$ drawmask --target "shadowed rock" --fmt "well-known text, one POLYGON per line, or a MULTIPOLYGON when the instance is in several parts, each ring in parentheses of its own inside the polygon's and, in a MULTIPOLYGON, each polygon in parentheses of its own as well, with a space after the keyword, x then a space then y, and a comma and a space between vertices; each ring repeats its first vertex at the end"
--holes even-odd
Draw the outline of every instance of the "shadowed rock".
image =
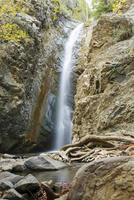
POLYGON ((38 190, 39 188, 39 184, 38 180, 32 175, 30 174, 26 176, 25 177, 15 184, 15 188, 18 192, 23 193, 31 191, 38 190))
POLYGON ((23 198, 24 197, 20 194, 14 189, 11 189, 7 191, 6 192, 3 197, 3 199, 16 200, 22 200, 23 198))

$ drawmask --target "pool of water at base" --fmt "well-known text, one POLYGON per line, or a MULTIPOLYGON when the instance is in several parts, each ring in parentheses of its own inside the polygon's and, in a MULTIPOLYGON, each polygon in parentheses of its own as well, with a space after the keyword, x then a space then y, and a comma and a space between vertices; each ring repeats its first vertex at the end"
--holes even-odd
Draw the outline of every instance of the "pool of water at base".
POLYGON ((47 181, 45 182, 52 181, 54 183, 60 182, 67 183, 71 183, 73 178, 80 167, 84 165, 81 163, 74 163, 76 164, 72 164, 72 165, 65 168, 59 170, 49 171, 32 171, 25 173, 20 174, 20 173, 18 174, 22 175, 26 175, 30 173, 31 174, 35 176, 38 180, 38 181, 42 182, 47 181))

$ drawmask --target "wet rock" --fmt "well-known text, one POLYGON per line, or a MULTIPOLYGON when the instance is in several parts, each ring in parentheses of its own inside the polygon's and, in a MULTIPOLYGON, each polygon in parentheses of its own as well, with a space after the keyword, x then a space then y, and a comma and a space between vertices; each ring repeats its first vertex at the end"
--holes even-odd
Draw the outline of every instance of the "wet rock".
POLYGON ((6 191, 4 195, 3 194, 3 199, 16 200, 23 200, 23 196, 16 191, 15 189, 11 189, 7 191, 6 191))
POLYGON ((23 164, 16 164, 12 169, 13 172, 22 172, 26 170, 26 166, 23 164))
POLYGON ((2 182, 8 181, 12 183, 14 185, 15 184, 23 178, 23 176, 12 174, 14 173, 6 172, 1 172, 0 175, 0 181, 4 181, 2 182))
POLYGON ((0 180, 0 191, 7 190, 13 188, 13 184, 9 181, 2 180, 1 182, 0 180))
POLYGON ((58 161, 55 160, 46 155, 42 156, 39 156, 30 158, 30 159, 25 162, 26 167, 31 170, 57 170, 67 167, 67 165, 62 162, 58 161))
POLYGON ((15 155, 5 154, 0 155, 2 156, 2 158, 10 159, 14 159, 16 156, 15 155))
POLYGON ((23 193, 30 191, 35 191, 39 189, 39 184, 38 180, 32 175, 30 174, 26 176, 15 184, 15 188, 18 192, 23 193))
POLYGON ((132 157, 115 157, 117 158, 103 159, 95 162, 91 162, 91 163, 84 166, 80 169, 78 171, 73 181, 71 189, 67 198, 67 200, 85 200, 89 199, 96 200, 96 199, 103 200, 114 200, 112 199, 125 200, 129 199, 133 200, 134 196, 134 158, 132 157))

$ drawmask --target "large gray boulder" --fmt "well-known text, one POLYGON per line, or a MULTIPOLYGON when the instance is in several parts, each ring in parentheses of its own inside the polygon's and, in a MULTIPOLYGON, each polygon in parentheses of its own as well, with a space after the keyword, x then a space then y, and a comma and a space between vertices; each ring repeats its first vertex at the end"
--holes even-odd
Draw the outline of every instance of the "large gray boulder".
POLYGON ((57 170, 67 167, 67 165, 65 163, 58 161, 55 160, 46 155, 42 156, 39 156, 33 157, 29 159, 25 162, 25 166, 29 169, 32 170, 57 170))

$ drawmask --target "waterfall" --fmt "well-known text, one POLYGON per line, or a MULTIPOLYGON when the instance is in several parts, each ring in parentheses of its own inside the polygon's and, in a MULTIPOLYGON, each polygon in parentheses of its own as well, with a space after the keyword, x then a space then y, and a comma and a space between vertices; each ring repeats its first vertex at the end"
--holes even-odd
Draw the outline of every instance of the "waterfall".
POLYGON ((72 113, 72 109, 70 105, 69 104, 69 99, 71 95, 71 90, 72 84, 71 79, 74 56, 74 49, 79 38, 81 31, 83 27, 83 24, 79 24, 71 33, 66 44, 65 45, 64 55, 63 59, 62 70, 60 80, 59 96, 58 101, 58 107, 56 125, 56 134, 54 147, 55 149, 59 149, 63 145, 71 143, 72 127, 72 119, 71 115, 72 113))
POLYGON ((92 11, 93 7, 93 3, 92 0, 85 0, 90 10, 91 9, 92 11))

